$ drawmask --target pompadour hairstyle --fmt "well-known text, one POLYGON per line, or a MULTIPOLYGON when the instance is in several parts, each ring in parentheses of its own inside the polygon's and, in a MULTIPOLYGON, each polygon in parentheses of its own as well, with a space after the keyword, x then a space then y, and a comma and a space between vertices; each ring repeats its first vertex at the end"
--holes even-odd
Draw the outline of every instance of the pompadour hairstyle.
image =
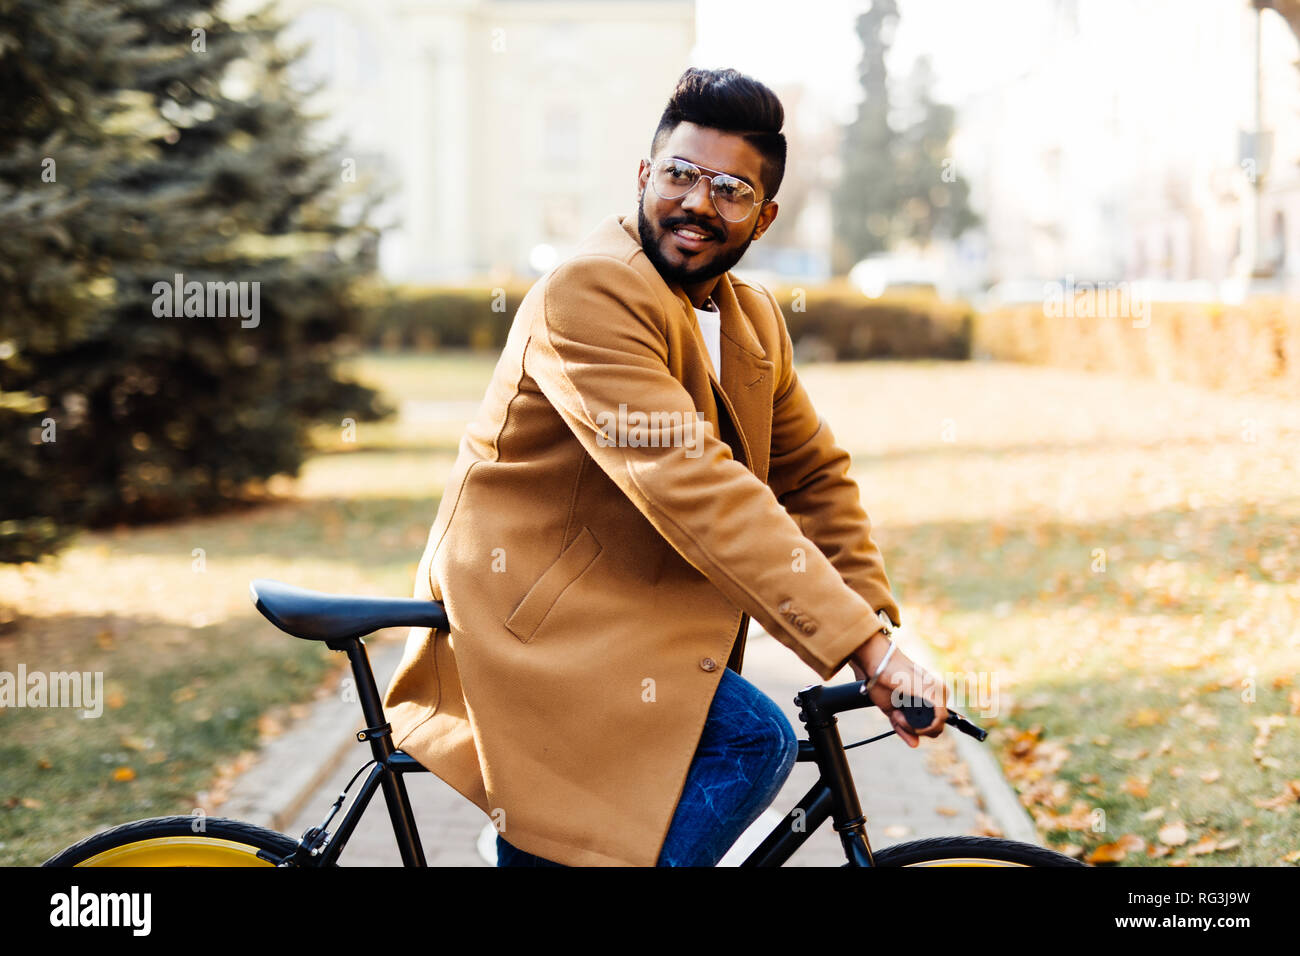
POLYGON ((741 135, 763 156, 761 182, 765 198, 774 198, 783 178, 787 148, 783 133, 784 109, 777 95, 763 83, 734 69, 709 70, 691 67, 682 74, 660 119, 652 140, 651 155, 655 157, 675 128, 683 121, 741 135))

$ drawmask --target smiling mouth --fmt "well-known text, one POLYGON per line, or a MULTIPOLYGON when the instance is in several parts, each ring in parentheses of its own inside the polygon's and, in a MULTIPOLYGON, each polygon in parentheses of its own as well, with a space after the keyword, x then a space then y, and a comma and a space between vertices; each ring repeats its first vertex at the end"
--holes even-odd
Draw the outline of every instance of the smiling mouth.
POLYGON ((693 227, 680 225, 669 230, 682 246, 691 249, 699 248, 715 239, 707 233, 693 227))

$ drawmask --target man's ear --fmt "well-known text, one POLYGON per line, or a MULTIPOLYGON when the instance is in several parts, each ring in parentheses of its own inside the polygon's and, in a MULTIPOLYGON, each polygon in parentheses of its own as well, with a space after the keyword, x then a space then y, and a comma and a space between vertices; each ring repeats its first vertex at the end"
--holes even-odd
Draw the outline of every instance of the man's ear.
POLYGON ((772 202, 765 204, 758 217, 756 224, 754 233, 751 234, 751 241, 760 238, 770 225, 775 218, 779 207, 774 199, 772 202))

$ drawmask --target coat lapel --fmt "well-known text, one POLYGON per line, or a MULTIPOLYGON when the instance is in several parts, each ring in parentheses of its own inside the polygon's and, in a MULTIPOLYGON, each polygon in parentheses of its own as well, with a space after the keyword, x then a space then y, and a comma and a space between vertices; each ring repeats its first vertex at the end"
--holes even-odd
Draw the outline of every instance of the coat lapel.
MULTIPOLYGON (((762 347, 748 318, 740 307, 729 271, 721 277, 712 294, 720 314, 720 345, 721 381, 715 374, 707 357, 707 350, 690 299, 678 282, 665 283, 680 306, 679 320, 686 323, 696 347, 695 360, 706 369, 718 403, 739 432, 732 436, 724 425, 720 436, 732 446, 733 456, 743 461, 756 476, 765 481, 768 473, 771 434, 773 362, 765 358, 762 347)), ((641 248, 634 214, 622 218, 621 229, 641 248)))

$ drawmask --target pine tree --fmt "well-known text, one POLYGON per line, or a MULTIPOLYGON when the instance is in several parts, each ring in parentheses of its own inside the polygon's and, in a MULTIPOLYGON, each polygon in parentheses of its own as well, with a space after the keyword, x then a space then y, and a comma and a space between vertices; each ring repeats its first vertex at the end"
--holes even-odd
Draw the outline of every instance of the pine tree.
POLYGON ((891 216, 895 207, 893 192, 896 170, 891 148, 893 133, 888 123, 889 99, 885 56, 898 16, 895 0, 873 0, 868 10, 858 16, 855 26, 864 51, 859 68, 859 76, 864 95, 854 121, 846 128, 842 146, 842 177, 834 193, 832 270, 842 275, 860 258, 887 248, 891 216))
POLYGON ((842 275, 863 257, 890 249, 902 239, 924 243, 936 238, 954 238, 979 221, 968 205, 969 186, 958 176, 948 151, 956 117, 953 108, 932 99, 933 77, 928 59, 919 58, 901 105, 912 117, 897 130, 890 122, 892 106, 885 60, 898 18, 895 0, 873 0, 869 10, 858 17, 856 28, 864 49, 859 71, 864 96, 855 119, 845 130, 842 151, 842 177, 834 199, 834 271, 842 275))
POLYGON ((909 105, 915 119, 895 137, 894 144, 896 206, 892 231, 895 236, 923 244, 936 238, 954 238, 979 221, 968 205, 969 186, 959 175, 948 148, 954 131, 955 111, 951 106, 934 101, 932 90, 934 79, 929 58, 919 57, 909 78, 909 105))
POLYGON ((348 293, 354 281, 374 271, 375 235, 367 223, 373 196, 348 196, 336 150, 313 141, 311 122, 286 74, 292 60, 275 45, 280 24, 264 13, 234 23, 221 17, 216 0, 128 0, 105 7, 80 0, 0 0, 0 347, 0 559, 25 560, 56 542, 65 526, 158 519, 212 509, 242 496, 252 482, 297 470, 306 452, 305 431, 312 420, 328 415, 370 419, 383 412, 373 391, 337 380, 333 367, 337 339, 355 330, 359 317, 348 293))

